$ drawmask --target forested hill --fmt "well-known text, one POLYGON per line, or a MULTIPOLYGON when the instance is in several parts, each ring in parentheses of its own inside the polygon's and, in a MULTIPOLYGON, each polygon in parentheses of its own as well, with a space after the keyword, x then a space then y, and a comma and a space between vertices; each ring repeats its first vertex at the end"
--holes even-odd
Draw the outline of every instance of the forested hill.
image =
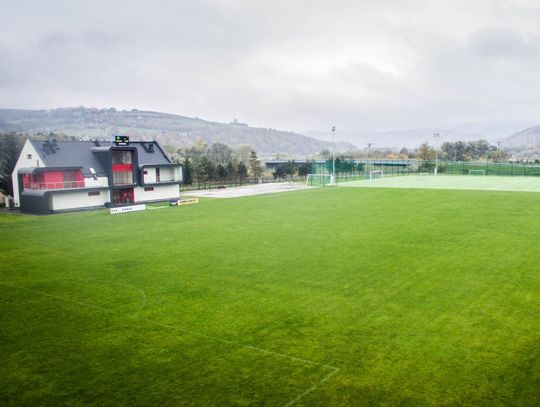
POLYGON ((501 145, 505 147, 514 148, 528 149, 532 148, 536 149, 540 148, 540 126, 535 126, 526 129, 522 131, 516 133, 502 140, 501 141, 501 145))
MULTIPOLYGON (((168 144, 178 147, 189 145, 199 138, 210 144, 218 141, 235 148, 245 143, 261 154, 290 153, 298 155, 313 154, 331 148, 331 143, 295 133, 265 128, 255 128, 235 121, 229 124, 213 122, 171 114, 137 110, 124 110, 77 107, 45 110, 0 109, 0 132, 12 131, 31 134, 41 133, 46 134, 53 132, 85 139, 109 139, 114 135, 126 135, 137 140, 157 140, 164 145, 168 144)), ((351 143, 336 143, 336 150, 343 151, 354 149, 351 143)))

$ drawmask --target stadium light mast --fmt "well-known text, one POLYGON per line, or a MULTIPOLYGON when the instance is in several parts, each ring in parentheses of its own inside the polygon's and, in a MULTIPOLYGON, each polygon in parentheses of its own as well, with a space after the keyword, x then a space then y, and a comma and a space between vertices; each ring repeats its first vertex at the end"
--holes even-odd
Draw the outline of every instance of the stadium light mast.
POLYGON ((438 144, 438 140, 440 136, 440 134, 438 133, 434 133, 435 145, 435 150, 436 154, 435 165, 434 175, 436 176, 438 171, 438 150, 437 148, 438 144))
POLYGON ((333 125, 331 129, 332 133, 332 141, 333 145, 332 150, 332 178, 330 184, 331 186, 335 186, 336 184, 335 171, 335 133, 336 127, 334 126, 333 125))
POLYGON ((371 148, 376 144, 374 143, 368 143, 366 144, 368 148, 368 159, 371 158, 371 148))

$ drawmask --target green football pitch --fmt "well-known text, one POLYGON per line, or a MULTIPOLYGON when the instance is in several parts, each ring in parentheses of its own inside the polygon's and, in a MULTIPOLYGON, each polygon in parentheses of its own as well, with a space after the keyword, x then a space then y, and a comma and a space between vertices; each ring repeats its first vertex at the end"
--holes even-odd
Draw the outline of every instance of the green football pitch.
POLYGON ((540 197, 535 193, 487 191, 337 187, 225 200, 203 200, 195 205, 113 215, 104 210, 39 217, 0 214, 0 362, 0 404, 19 406, 81 405, 280 406, 468 405, 481 406, 536 406, 540 404, 540 197))
POLYGON ((347 181, 338 183, 340 186, 359 187, 367 187, 372 188, 376 187, 391 188, 436 189, 451 189, 474 190, 503 191, 540 192, 540 177, 533 177, 517 176, 513 177, 507 176, 460 175, 416 175, 384 176, 380 178, 366 179, 355 181, 347 181))

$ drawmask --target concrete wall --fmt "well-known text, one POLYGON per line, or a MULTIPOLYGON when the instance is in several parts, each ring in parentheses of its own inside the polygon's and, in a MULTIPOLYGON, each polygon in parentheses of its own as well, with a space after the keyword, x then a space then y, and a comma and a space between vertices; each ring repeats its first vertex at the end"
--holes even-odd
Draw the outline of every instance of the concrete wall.
POLYGON ((57 193, 51 192, 51 209, 54 211, 91 207, 98 206, 102 206, 109 201, 109 191, 105 189, 99 191, 99 195, 95 196, 89 196, 89 191, 78 191, 74 190, 69 192, 65 192, 57 193))
POLYGON ((30 142, 31 141, 27 140, 24 145, 18 160, 15 166, 14 170, 12 174, 12 179, 14 194, 14 199, 16 207, 20 206, 19 187, 18 182, 18 178, 17 173, 20 168, 39 167, 44 167, 43 161, 36 150, 30 142))

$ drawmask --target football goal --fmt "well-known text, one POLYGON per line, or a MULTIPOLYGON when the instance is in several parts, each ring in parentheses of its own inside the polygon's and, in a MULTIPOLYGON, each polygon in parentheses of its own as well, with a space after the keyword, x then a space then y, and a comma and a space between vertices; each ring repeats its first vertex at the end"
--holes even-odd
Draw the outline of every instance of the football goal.
POLYGON ((469 170, 469 175, 478 175, 485 176, 485 170, 469 170))
POLYGON ((374 171, 370 171, 369 174, 369 179, 383 178, 384 174, 385 173, 381 170, 378 170, 374 171))
POLYGON ((306 186, 331 186, 335 185, 335 183, 333 179, 333 176, 329 174, 308 174, 306 182, 306 186))

